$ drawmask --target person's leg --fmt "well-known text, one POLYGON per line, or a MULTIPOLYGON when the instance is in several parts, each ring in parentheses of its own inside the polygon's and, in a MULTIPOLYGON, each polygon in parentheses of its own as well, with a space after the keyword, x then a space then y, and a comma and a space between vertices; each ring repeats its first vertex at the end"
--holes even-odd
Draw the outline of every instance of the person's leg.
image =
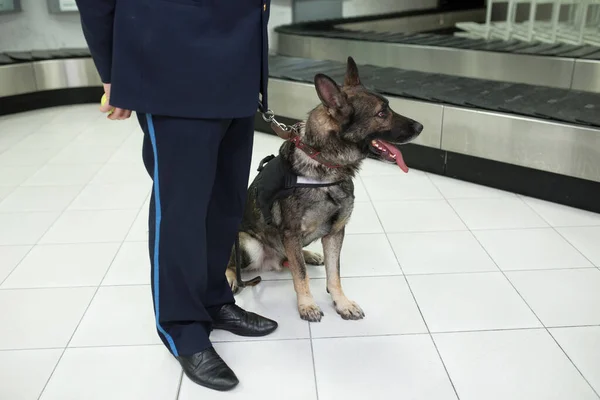
MULTIPOLYGON (((218 355, 208 339, 211 326, 247 336, 262 336, 271 332, 278 326, 275 322, 243 310, 233 304, 233 296, 225 278, 227 259, 220 261, 221 251, 216 257, 208 254, 208 246, 227 247, 221 242, 234 235, 240 222, 235 223, 226 211, 227 207, 209 207, 213 191, 221 194, 221 186, 229 186, 239 178, 215 184, 215 176, 224 163, 218 161, 225 152, 220 150, 223 138, 239 125, 228 120, 195 120, 139 115, 140 123, 146 135, 143 154, 146 167, 154 181, 153 196, 151 201, 149 246, 152 263, 152 283, 157 329, 164 343, 178 360, 186 376, 199 385, 219 390, 229 390, 239 383, 235 374, 218 355), (209 209, 219 208, 224 215, 208 218, 209 209), (207 311, 205 304, 209 304, 212 312, 207 311)), ((241 146, 251 152, 251 146, 241 146)), ((231 250, 233 239, 227 246, 231 250)))
POLYGON ((211 283, 206 293, 206 297, 203 301, 209 312, 220 306, 234 302, 233 295, 225 275, 226 266, 229 260, 234 242, 240 226, 245 206, 254 137, 254 117, 233 119, 224 136, 219 149, 216 173, 207 215, 207 246, 208 278, 211 283))
POLYGON ((273 332, 278 327, 275 321, 242 309, 235 304, 232 292, 226 278, 225 272, 242 219, 245 207, 254 135, 254 118, 242 118, 232 120, 219 147, 216 175, 208 210, 206 229, 207 233, 207 255, 209 287, 202 300, 213 320, 211 327, 215 329, 222 329, 243 336, 264 336, 273 332))
POLYGON ((157 327, 160 336, 167 348, 176 356, 188 356, 202 351, 210 347, 209 334, 211 319, 202 301, 212 285, 208 276, 206 219, 218 160, 219 146, 229 124, 229 120, 199 120, 163 117, 140 114, 138 118, 145 133, 144 162, 154 182, 150 208, 149 229, 149 246, 152 269, 152 286, 157 327))

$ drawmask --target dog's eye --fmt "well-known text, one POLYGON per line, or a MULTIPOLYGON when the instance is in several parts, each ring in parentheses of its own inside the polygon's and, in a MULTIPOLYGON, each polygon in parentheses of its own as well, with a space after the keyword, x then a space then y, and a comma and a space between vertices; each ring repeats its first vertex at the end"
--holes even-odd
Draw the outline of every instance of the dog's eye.
POLYGON ((381 111, 377 113, 377 117, 381 118, 385 118, 387 115, 386 111, 384 110, 381 111))

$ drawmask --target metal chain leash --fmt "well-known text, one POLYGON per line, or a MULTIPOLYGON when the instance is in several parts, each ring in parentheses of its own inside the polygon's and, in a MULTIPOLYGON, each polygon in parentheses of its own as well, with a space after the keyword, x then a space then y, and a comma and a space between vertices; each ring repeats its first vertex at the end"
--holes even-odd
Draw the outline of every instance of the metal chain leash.
POLYGON ((270 109, 269 108, 266 112, 262 112, 262 117, 265 122, 276 125, 278 128, 287 133, 291 133, 294 129, 294 127, 292 126, 287 125, 276 120, 275 115, 275 113, 270 109))

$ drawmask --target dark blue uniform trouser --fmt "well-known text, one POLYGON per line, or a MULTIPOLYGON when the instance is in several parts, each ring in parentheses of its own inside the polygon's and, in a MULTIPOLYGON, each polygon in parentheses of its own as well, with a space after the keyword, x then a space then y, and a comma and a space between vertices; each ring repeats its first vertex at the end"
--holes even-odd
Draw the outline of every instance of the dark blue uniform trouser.
POLYGON ((244 210, 254 136, 253 117, 234 119, 190 119, 156 116, 138 113, 138 118, 145 135, 143 150, 144 164, 154 182, 149 215, 149 247, 152 269, 152 288, 157 329, 162 341, 174 355, 190 355, 210 347, 211 316, 222 304, 234 303, 234 298, 225 276, 225 271, 244 210))

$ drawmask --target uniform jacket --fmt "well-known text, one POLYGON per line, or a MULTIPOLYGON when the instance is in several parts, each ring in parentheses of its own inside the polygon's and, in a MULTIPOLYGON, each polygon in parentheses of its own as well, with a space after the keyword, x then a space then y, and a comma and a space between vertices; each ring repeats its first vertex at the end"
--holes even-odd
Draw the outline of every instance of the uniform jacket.
POLYGON ((267 29, 271 0, 76 0, 80 12, 83 31, 94 61, 103 82, 111 84, 111 105, 140 112, 168 116, 191 118, 235 118, 252 116, 256 112, 260 93, 266 108, 268 73, 268 44, 267 29))

